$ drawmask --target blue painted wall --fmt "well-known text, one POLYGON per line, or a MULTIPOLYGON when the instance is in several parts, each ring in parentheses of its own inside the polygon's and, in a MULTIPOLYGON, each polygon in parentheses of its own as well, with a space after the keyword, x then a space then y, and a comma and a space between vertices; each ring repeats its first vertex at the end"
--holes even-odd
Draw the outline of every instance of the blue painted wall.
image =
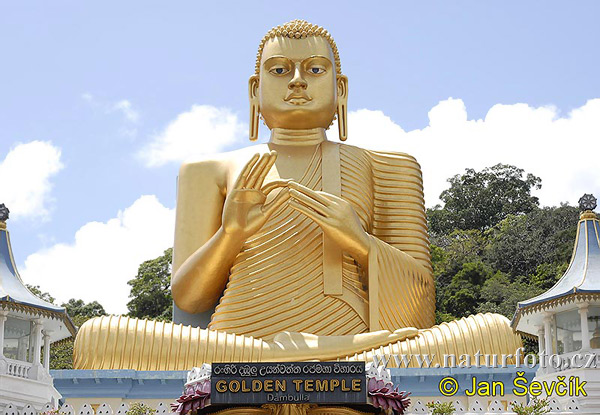
MULTIPOLYGON (((89 397, 142 399, 140 398, 170 399, 174 400, 180 396, 187 376, 187 371, 146 371, 124 370, 54 370, 50 372, 54 379, 54 385, 64 398, 82 398, 89 397)), ((512 390, 513 380, 516 376, 517 370, 525 372, 525 377, 531 382, 538 367, 532 369, 524 368, 472 368, 390 369, 394 384, 399 385, 401 390, 410 391, 413 396, 442 396, 438 389, 440 381, 445 377, 452 376, 459 382, 459 389, 455 396, 465 396, 465 390, 471 388, 473 376, 482 381, 500 381, 504 383, 506 394, 512 390)))

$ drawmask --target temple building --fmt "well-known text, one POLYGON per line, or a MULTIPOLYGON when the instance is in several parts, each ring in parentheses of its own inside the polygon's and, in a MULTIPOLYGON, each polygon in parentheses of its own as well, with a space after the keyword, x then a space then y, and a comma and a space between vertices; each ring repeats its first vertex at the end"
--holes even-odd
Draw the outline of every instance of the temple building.
POLYGON ((562 377, 568 386, 571 379, 578 379, 578 383, 587 382, 584 388, 587 396, 576 396, 571 391, 558 400, 581 413, 600 414, 600 371, 597 367, 600 360, 595 355, 600 352, 600 222, 593 211, 597 205, 594 195, 586 194, 579 201, 581 212, 572 256, 568 269, 556 284, 546 292, 538 296, 519 303, 511 325, 518 333, 538 338, 540 363, 535 379, 542 382, 560 381, 562 377))
POLYGON ((76 329, 65 309, 38 298, 26 287, 17 270, 13 256, 9 233, 5 226, 10 212, 4 205, 0 203, 0 411, 4 412, 5 407, 10 404, 19 409, 29 405, 38 410, 49 403, 56 407, 61 396, 54 386, 50 372, 50 352, 51 344, 75 335, 76 329))

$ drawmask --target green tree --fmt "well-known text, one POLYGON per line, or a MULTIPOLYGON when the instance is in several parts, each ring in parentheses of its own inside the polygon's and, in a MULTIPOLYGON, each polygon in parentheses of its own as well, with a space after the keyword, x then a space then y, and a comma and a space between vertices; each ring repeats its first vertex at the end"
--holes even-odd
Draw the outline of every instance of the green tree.
POLYGON ((54 305, 55 299, 53 296, 46 292, 41 291, 41 290, 39 285, 34 286, 26 283, 26 287, 37 297, 54 305))
POLYGON ((485 254, 485 261, 494 268, 507 273, 514 277, 521 275, 526 276, 536 273, 537 268, 542 264, 550 264, 556 267, 569 261, 572 252, 579 212, 577 208, 565 205, 558 207, 536 208, 525 215, 509 215, 490 230, 489 235, 489 242, 485 254))
POLYGON ((457 318, 470 315, 475 313, 480 302, 481 296, 481 289, 484 283, 491 275, 491 271, 486 265, 479 261, 464 263, 459 271, 453 275, 450 283, 445 287, 436 286, 437 294, 438 310, 442 313, 448 314, 457 318))
POLYGON ((507 274, 497 271, 495 274, 485 281, 481 289, 480 293, 482 301, 477 307, 476 312, 483 313, 491 312, 501 314, 511 319, 514 314, 518 302, 537 296, 543 292, 540 288, 532 285, 528 285, 522 278, 515 281, 511 282, 507 274))
POLYGON ((545 263, 537 266, 535 273, 529 276, 529 280, 530 284, 540 289, 541 293, 550 289, 566 271, 568 267, 568 262, 564 262, 555 264, 549 264, 545 263))
POLYGON ((579 212, 577 208, 566 205, 540 208, 537 198, 531 195, 532 190, 541 187, 541 179, 514 166, 500 164, 478 171, 468 168, 464 174, 449 178, 450 187, 439 196, 445 204, 428 210, 432 262, 436 285, 436 322, 439 323, 479 312, 496 312, 511 318, 518 302, 535 296, 549 289, 564 273, 571 255, 579 212))
POLYGON ((67 312, 71 317, 76 325, 79 326, 89 319, 95 317, 105 315, 107 314, 103 306, 96 301, 94 301, 87 303, 80 299, 70 299, 67 303, 63 303, 61 307, 65 307, 67 312))
POLYGON ((445 206, 438 205, 428 211, 428 217, 431 231, 435 234, 444 234, 456 229, 477 229, 483 231, 493 226, 511 214, 521 214, 530 212, 539 205, 538 198, 531 195, 532 189, 541 189, 541 179, 531 174, 525 174, 524 170, 511 165, 498 164, 479 171, 467 168, 464 174, 455 176, 449 179, 450 188, 442 192, 440 198, 445 206))
POLYGON ((166 321, 171 321, 172 315, 172 306, 173 302, 170 287, 172 256, 172 248, 165 250, 163 255, 157 258, 143 262, 140 266, 136 277, 128 282, 131 287, 130 296, 131 300, 126 304, 131 317, 155 319, 166 321))

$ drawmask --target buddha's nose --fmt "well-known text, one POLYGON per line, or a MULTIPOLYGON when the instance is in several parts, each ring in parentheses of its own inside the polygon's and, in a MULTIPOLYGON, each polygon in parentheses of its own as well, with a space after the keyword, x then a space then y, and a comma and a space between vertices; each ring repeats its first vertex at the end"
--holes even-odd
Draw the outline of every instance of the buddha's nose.
POLYGON ((295 66, 294 71, 294 75, 293 77, 288 84, 288 88, 293 90, 299 88, 306 89, 307 85, 306 81, 302 76, 302 72, 300 67, 300 63, 296 63, 295 66))

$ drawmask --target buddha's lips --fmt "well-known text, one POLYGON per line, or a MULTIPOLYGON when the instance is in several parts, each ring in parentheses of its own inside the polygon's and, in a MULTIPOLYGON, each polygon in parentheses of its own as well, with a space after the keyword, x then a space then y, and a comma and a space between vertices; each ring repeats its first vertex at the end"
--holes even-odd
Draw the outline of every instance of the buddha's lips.
POLYGON ((285 97, 284 101, 288 102, 294 105, 301 105, 306 103, 312 101, 312 98, 307 95, 308 94, 302 93, 292 92, 285 97))

